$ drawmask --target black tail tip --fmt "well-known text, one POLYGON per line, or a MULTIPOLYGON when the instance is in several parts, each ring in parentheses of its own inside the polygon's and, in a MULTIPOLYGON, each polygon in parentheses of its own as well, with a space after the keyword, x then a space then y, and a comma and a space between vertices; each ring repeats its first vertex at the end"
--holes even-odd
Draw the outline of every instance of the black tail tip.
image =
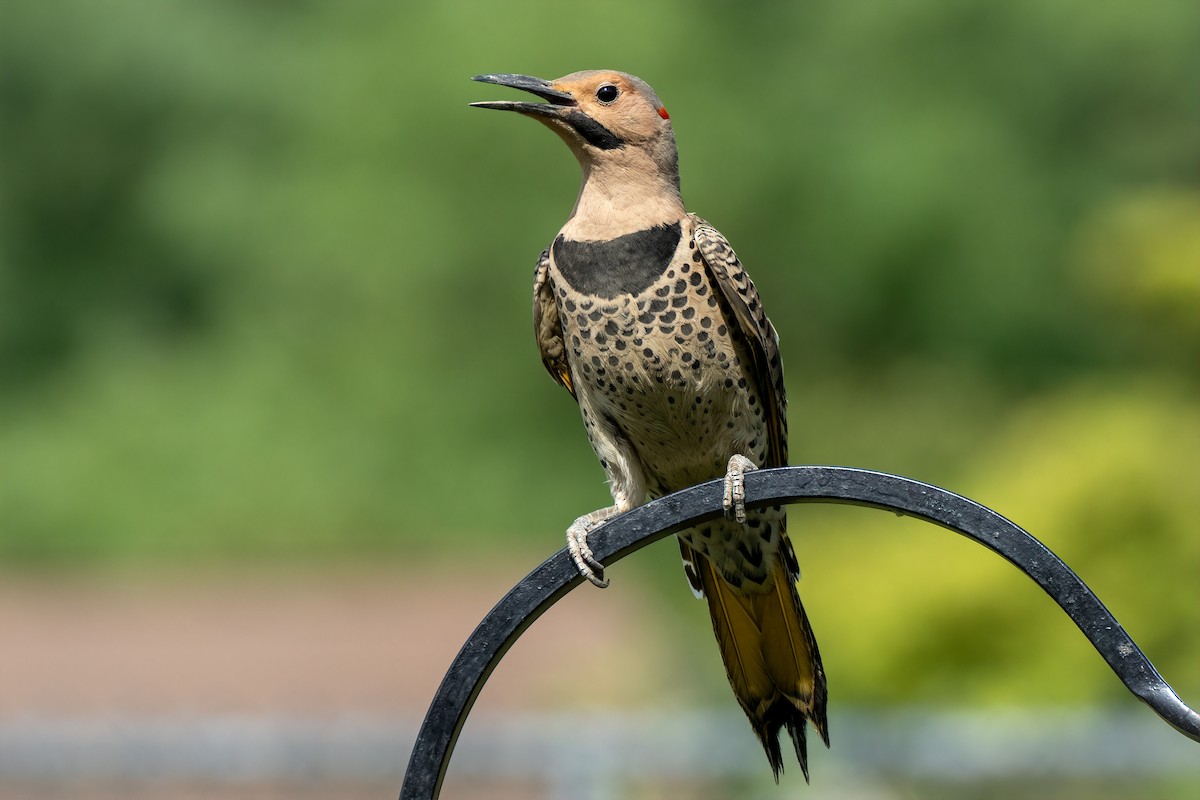
POLYGON ((783 769, 782 755, 778 741, 777 736, 771 735, 765 739, 760 733, 760 738, 762 743, 776 783, 778 785, 783 769))
POLYGON ((785 721, 786 729, 792 741, 797 759, 800 764, 806 783, 810 783, 810 779, 807 761, 806 726, 806 721, 804 717, 797 715, 785 721))
MULTIPOLYGON (((807 753, 807 719, 801 711, 790 704, 781 702, 774 705, 761 721, 752 720, 753 727, 763 746, 777 785, 784 770, 782 753, 779 742, 780 733, 785 729, 792 741, 795 753, 806 782, 810 783, 807 753)), ((823 718, 818 726, 814 720, 814 726, 826 747, 829 747, 828 726, 823 718)))

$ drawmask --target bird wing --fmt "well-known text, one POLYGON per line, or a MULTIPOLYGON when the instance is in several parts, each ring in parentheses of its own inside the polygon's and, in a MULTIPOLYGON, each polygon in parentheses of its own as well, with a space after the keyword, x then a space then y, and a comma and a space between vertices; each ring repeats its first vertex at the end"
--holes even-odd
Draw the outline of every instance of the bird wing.
POLYGON ((534 275, 533 316, 535 336, 543 364, 553 379, 575 396, 570 369, 566 356, 562 325, 550 275, 550 258, 548 249, 541 253, 534 275))
MULTIPOLYGON (((800 574, 794 550, 781 524, 780 533, 780 558, 776 563, 772 591, 761 594, 743 594, 721 579, 713 564, 682 545, 686 573, 694 592, 707 598, 715 632, 733 690, 764 747, 777 780, 783 767, 778 740, 781 727, 788 731, 803 772, 808 780, 806 720, 811 722, 827 746, 829 741, 826 718, 827 688, 817 645, 794 584, 800 574)), ((764 312, 757 290, 725 238, 705 221, 693 215, 694 239, 733 319, 747 344, 750 370, 767 413, 769 448, 766 467, 787 465, 786 397, 777 334, 764 312)))
POLYGON ((763 308, 758 292, 730 245, 723 235, 703 219, 691 214, 695 241, 735 322, 747 343, 751 362, 752 376, 761 394, 767 416, 769 448, 766 467, 787 465, 787 438, 786 395, 777 335, 763 308))

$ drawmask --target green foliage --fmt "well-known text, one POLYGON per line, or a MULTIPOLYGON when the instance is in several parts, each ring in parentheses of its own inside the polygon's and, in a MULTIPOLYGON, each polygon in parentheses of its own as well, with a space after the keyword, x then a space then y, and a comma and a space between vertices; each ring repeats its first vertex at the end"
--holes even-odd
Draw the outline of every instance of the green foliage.
MULTIPOLYGON (((1187 393, 1151 380, 1120 387, 1087 382, 1030 400, 984 438, 975 457, 948 486, 995 508, 1033 533, 1065 559, 1130 629, 1139 643, 1187 697, 1200 689, 1193 666, 1200 657, 1200 606, 1197 602, 1196 565, 1200 560, 1200 540, 1195 531, 1200 498, 1194 462, 1200 449, 1200 417, 1187 393)), ((858 511, 820 514, 805 506, 792 512, 793 535, 807 573, 802 585, 830 658, 829 670, 876 702, 899 698, 935 703, 967 694, 996 701, 1048 704, 1087 700, 1118 700, 1123 690, 1085 640, 1033 584, 995 557, 924 523, 858 511)))
MULTIPOLYGON (((809 2, 747 13, 743 5, 616 2, 574 9, 535 3, 246 3, 64 0, 6 3, 0 14, 0 552, 4 565, 402 557, 448 549, 481 556, 520 544, 555 547, 566 522, 608 498, 570 400, 543 373, 530 338, 529 295, 533 261, 568 213, 578 177, 568 152, 538 125, 465 107, 502 91, 466 80, 480 71, 521 71, 548 76, 608 65, 642 74, 665 98, 678 132, 687 202, 728 234, 757 280, 781 334, 793 403, 794 460, 879 467, 949 486, 1005 512, 1067 558, 1133 628, 1169 676, 1194 671, 1198 625, 1200 357, 1200 7, 1183 2, 809 2)), ((1006 566, 921 526, 866 512, 794 511, 808 598, 841 698, 934 699, 951 687, 983 696, 1072 701, 1111 696, 1114 683, 1091 653, 1054 647, 1070 626, 1006 566)))

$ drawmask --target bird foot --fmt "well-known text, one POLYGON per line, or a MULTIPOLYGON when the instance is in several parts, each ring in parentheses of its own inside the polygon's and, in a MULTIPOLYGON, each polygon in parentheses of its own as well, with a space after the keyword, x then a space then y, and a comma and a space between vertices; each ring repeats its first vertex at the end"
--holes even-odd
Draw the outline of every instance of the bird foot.
POLYGON ((723 505, 726 516, 731 516, 738 522, 744 524, 747 520, 745 501, 744 474, 749 471, 759 468, 749 459, 742 455, 738 454, 731 457, 728 464, 724 487, 723 505))
POLYGON ((587 543, 587 536, 595 528, 617 514, 617 507, 608 507, 577 518, 569 527, 566 533, 568 551, 574 563, 582 576, 599 588, 606 588, 610 583, 604 576, 605 567, 594 558, 592 551, 587 543))

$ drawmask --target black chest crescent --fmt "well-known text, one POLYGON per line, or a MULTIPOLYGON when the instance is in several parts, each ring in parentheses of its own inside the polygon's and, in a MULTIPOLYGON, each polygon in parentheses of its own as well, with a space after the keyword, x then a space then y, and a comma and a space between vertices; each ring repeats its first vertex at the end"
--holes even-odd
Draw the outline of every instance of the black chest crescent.
POLYGON ((639 294, 655 282, 671 263, 681 238, 681 225, 677 222, 670 225, 662 225, 624 235, 607 241, 577 241, 558 236, 553 245, 554 264, 565 281, 579 293, 611 299, 623 294, 639 294))

